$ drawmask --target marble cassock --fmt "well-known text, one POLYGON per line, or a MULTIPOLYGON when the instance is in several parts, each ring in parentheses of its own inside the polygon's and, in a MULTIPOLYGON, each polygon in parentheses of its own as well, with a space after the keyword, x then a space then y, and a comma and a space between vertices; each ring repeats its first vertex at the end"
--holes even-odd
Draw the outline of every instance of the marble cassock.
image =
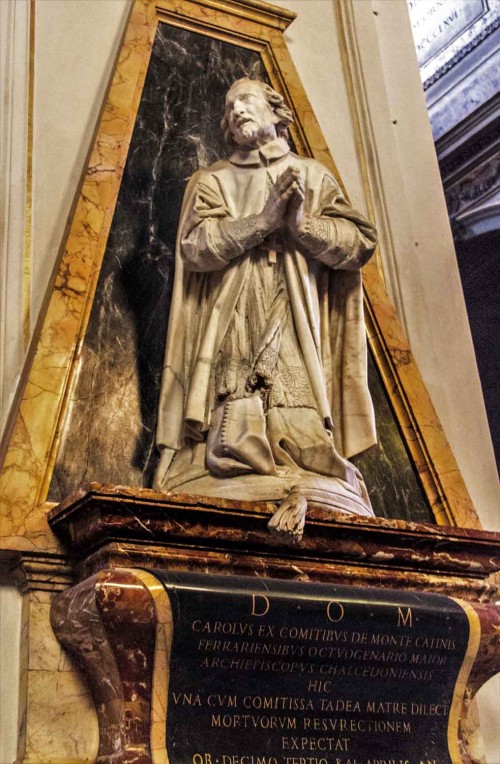
POLYGON ((373 411, 366 380, 366 349, 360 269, 372 254, 376 241, 374 227, 348 205, 331 173, 314 159, 299 157, 290 152, 285 135, 291 116, 281 97, 265 84, 243 79, 233 85, 226 98, 225 126, 234 150, 230 157, 196 173, 187 184, 178 232, 175 279, 159 407, 157 441, 161 454, 153 486, 158 489, 229 498, 280 500, 290 492, 299 491, 305 500, 359 514, 373 514, 361 474, 347 459, 370 448, 376 441, 373 411), (261 127, 259 140, 251 133, 252 119, 261 127))

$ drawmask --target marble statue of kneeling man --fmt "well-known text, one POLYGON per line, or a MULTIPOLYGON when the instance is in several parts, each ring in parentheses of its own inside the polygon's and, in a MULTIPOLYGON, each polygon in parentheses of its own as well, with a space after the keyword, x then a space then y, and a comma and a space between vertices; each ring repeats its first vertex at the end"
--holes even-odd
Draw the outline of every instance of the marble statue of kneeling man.
POLYGON ((190 180, 185 193, 178 234, 175 278, 158 415, 157 444, 161 452, 153 484, 156 489, 226 498, 280 502, 269 526, 294 541, 301 538, 308 503, 355 514, 373 515, 363 477, 348 458, 371 447, 376 441, 373 410, 367 386, 366 347, 360 270, 372 254, 376 243, 375 228, 347 203, 332 173, 317 161, 292 154, 287 141, 292 115, 279 93, 260 81, 241 79, 228 89, 222 126, 230 151, 230 157, 196 173, 190 180))

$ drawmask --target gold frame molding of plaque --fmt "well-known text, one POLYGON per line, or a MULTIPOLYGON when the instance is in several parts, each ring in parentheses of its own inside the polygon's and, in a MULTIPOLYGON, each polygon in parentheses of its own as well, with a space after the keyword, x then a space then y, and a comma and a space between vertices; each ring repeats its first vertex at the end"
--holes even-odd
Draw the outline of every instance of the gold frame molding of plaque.
MULTIPOLYGON (((94 296, 158 23, 165 22, 259 52, 273 86, 283 94, 296 116, 291 133, 299 154, 311 155, 339 175, 287 49, 282 35, 296 14, 257 0, 135 0, 83 179, 43 326, 2 448, 3 470, 0 479, 0 511, 3 548, 22 551, 58 551, 58 543, 47 526, 46 513, 53 505, 46 500, 94 296)), ((364 268, 366 320, 369 343, 424 492, 438 524, 480 528, 479 520, 384 286, 377 257, 364 268)), ((349 68, 348 34, 345 10, 337 1, 337 21, 344 67, 349 68)), ((360 135, 359 121, 353 120, 362 166, 367 161, 360 135)), ((354 96, 353 73, 345 71, 352 102, 354 96)))

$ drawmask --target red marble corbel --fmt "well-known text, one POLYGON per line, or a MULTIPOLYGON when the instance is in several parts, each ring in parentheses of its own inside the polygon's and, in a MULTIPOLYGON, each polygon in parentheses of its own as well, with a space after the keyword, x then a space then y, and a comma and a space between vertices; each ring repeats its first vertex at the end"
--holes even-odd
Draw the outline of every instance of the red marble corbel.
POLYGON ((476 658, 470 671, 464 695, 459 732, 460 747, 463 764, 482 764, 482 760, 475 758, 470 752, 467 737, 466 724, 471 704, 476 694, 485 683, 499 672, 500 652, 500 606, 496 603, 483 604, 469 603, 479 618, 480 630, 479 645, 476 658))
POLYGON ((51 622, 53 630, 61 643, 77 660, 84 672, 92 691, 99 725, 99 739, 98 764, 148 764, 152 761, 150 741, 151 733, 151 702, 154 664, 156 619, 154 605, 149 591, 133 573, 123 570, 107 570, 94 575, 56 597, 51 608, 51 622))

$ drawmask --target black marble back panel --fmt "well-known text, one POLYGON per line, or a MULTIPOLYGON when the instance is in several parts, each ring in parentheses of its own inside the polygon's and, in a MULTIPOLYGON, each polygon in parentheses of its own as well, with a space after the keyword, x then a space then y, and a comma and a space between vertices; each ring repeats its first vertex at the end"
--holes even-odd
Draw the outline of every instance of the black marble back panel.
MULTIPOLYGON (((194 171, 226 155, 219 126, 226 91, 231 83, 242 76, 268 79, 259 53, 169 25, 160 24, 155 42, 82 352, 76 380, 48 498, 56 502, 87 480, 114 484, 150 486, 156 460, 154 437, 157 406, 173 278, 176 231, 185 184, 194 171)), ((377 372, 372 363, 371 390, 375 401, 381 448, 357 461, 369 488, 376 515, 432 522, 430 510, 419 486, 377 372)))

